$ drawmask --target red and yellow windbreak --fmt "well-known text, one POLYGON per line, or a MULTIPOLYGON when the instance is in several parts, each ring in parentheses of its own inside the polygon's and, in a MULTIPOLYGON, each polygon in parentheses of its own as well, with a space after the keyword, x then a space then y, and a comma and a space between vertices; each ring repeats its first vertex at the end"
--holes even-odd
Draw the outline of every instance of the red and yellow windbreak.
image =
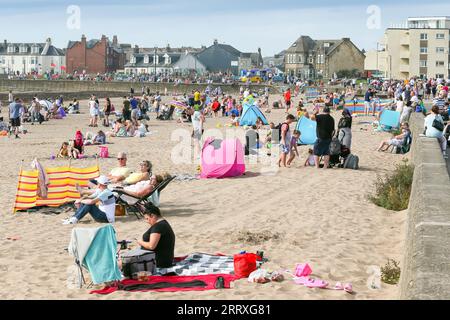
POLYGON ((84 168, 61 167, 53 168, 45 168, 49 179, 48 196, 45 200, 37 196, 38 182, 38 171, 27 171, 21 170, 19 178, 18 188, 14 208, 14 212, 31 208, 38 206, 46 206, 57 207, 69 202, 76 200, 81 196, 76 190, 75 185, 77 183, 81 186, 87 186, 89 180, 100 176, 99 166, 84 168))

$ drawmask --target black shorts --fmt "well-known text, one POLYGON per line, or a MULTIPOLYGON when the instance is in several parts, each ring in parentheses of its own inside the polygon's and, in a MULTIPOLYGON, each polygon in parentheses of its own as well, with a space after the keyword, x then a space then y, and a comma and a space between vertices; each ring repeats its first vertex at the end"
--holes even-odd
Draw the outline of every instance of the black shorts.
POLYGON ((16 118, 10 119, 11 126, 14 127, 20 127, 21 123, 20 122, 20 117, 16 118))
POLYGON ((317 156, 326 156, 330 155, 330 145, 332 140, 330 139, 321 140, 323 139, 317 139, 317 140, 314 146, 314 155, 317 156))
POLYGON ((286 106, 290 106, 291 105, 291 101, 286 101, 286 106))

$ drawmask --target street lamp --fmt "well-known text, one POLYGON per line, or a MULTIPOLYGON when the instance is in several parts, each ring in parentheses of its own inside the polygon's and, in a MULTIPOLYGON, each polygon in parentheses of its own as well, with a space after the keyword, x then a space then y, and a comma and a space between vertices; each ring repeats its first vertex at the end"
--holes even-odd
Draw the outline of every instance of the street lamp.
POLYGON ((154 69, 155 81, 156 83, 156 63, 157 59, 156 61, 157 53, 157 46, 155 45, 154 60, 154 69))

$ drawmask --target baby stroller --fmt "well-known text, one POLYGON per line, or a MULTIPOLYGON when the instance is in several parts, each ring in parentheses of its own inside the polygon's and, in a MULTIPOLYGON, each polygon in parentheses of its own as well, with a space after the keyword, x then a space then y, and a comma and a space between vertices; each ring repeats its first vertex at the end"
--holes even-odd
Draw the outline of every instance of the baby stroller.
POLYGON ((337 137, 332 140, 330 147, 330 159, 329 164, 332 168, 333 167, 337 166, 338 168, 342 168, 345 161, 345 160, 350 153, 350 149, 346 146, 342 144, 340 140, 337 137))

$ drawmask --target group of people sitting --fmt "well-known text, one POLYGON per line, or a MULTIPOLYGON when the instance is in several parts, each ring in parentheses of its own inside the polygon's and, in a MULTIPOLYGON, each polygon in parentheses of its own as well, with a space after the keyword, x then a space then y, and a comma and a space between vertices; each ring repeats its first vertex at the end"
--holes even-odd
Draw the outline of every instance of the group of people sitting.
MULTIPOLYGON (((140 168, 136 173, 127 167, 127 156, 124 152, 120 152, 117 157, 118 162, 118 166, 112 169, 108 175, 103 175, 96 179, 91 180, 89 188, 81 188, 78 184, 76 187, 81 197, 74 203, 77 209, 74 215, 63 222, 64 225, 72 224, 76 224, 89 213, 97 223, 114 223, 116 206, 117 195, 115 191, 120 190, 126 195, 132 198, 142 198, 149 194, 165 179, 171 177, 167 174, 162 175, 153 175, 151 162, 146 160, 140 163, 140 168)), ((135 240, 140 249, 154 251, 156 256, 156 264, 158 268, 166 268, 172 266, 174 257, 175 235, 169 223, 163 218, 159 209, 156 204, 158 201, 150 201, 141 206, 141 210, 145 221, 151 226, 143 235, 141 240, 135 240)))
POLYGON ((69 140, 69 142, 63 142, 58 153, 57 158, 66 158, 77 159, 81 158, 84 154, 84 146, 91 145, 102 145, 106 144, 106 134, 101 130, 98 131, 97 134, 89 133, 91 132, 86 133, 86 137, 84 137, 80 130, 77 130, 75 136, 74 140, 69 140))
MULTIPOLYGON (((126 197, 133 198, 130 201, 136 200, 151 194, 158 184, 171 176, 167 174, 161 175, 153 175, 151 162, 146 160, 141 162, 139 170, 133 172, 127 165, 127 158, 126 153, 120 152, 117 157, 118 166, 112 169, 108 175, 103 175, 96 179, 90 180, 88 188, 82 188, 78 185, 76 186, 77 190, 80 194, 81 198, 75 202, 77 210, 73 216, 63 222, 65 224, 75 224, 83 218, 88 212, 97 222, 110 223, 114 223, 115 219, 115 212, 116 198, 112 192, 119 190, 124 194, 123 200, 127 201, 126 197)), ((159 198, 152 196, 153 203, 159 203, 159 198)))

